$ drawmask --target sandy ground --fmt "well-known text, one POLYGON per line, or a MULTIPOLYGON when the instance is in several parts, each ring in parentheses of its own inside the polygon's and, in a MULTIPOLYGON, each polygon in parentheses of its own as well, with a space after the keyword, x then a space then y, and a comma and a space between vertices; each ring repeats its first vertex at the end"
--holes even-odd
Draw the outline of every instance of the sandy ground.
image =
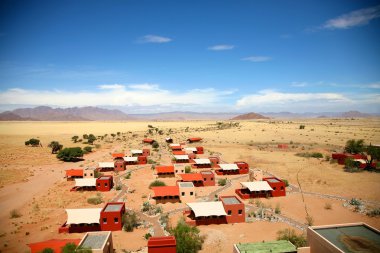
MULTIPOLYGON (((66 219, 65 208, 88 207, 86 199, 96 193, 92 192, 69 192, 74 182, 66 182, 64 178, 64 170, 70 168, 93 166, 102 161, 112 161, 111 153, 146 147, 140 140, 147 134, 148 124, 168 132, 170 128, 175 142, 185 141, 189 136, 198 136, 205 139, 201 144, 206 150, 204 157, 211 155, 221 155, 223 162, 247 161, 252 168, 260 168, 282 178, 288 179, 291 184, 297 185, 299 180, 304 191, 338 195, 347 198, 358 198, 379 203, 380 173, 363 172, 359 173, 348 173, 343 171, 342 166, 328 162, 324 159, 306 158, 295 156, 298 152, 319 152, 330 156, 332 151, 340 151, 348 139, 364 139, 366 143, 380 143, 380 119, 340 119, 270 120, 241 122, 239 128, 217 130, 214 121, 158 122, 0 122, 0 201, 1 205, 0 224, 1 252, 28 252, 26 243, 55 238, 81 238, 82 234, 58 235, 58 228, 66 219), (46 146, 50 141, 57 140, 66 147, 87 145, 79 143, 72 143, 71 138, 74 134, 80 136, 85 133, 92 133, 96 135, 109 135, 97 143, 101 145, 95 152, 85 156, 84 162, 72 163, 59 162, 46 146), (43 147, 25 147, 23 142, 33 137, 41 139, 43 147), (9 219, 10 212, 13 208, 22 214, 21 218, 9 219), (290 147, 285 150, 276 148, 278 143, 286 143, 290 147), (111 138, 110 133, 122 132, 122 137, 111 138), (300 123, 306 126, 304 130, 299 129, 300 123)), ((302 202, 301 193, 293 193, 281 198, 262 199, 263 204, 274 207, 279 204, 282 214, 301 223, 305 222, 305 204, 309 213, 313 217, 315 225, 362 221, 380 229, 380 218, 370 218, 363 214, 357 213, 343 206, 344 202, 305 194, 305 202, 302 202), (324 209, 327 202, 333 206, 331 210, 324 209)), ((233 243, 276 239, 276 231, 290 226, 281 222, 256 221, 252 223, 203 226, 199 227, 202 233, 207 236, 202 252, 231 252, 233 243)), ((141 167, 132 173, 131 179, 122 180, 129 187, 125 199, 127 208, 138 211, 152 192, 148 189, 148 185, 157 178, 148 165, 141 167)), ((113 233, 115 249, 136 250, 147 245, 143 235, 149 230, 141 227, 132 233, 120 232, 113 233)), ((160 151, 153 151, 152 159, 160 164, 170 164, 171 157, 164 141, 166 135, 153 134, 153 138, 160 142, 160 151)), ((206 196, 219 187, 196 188, 197 196, 206 196)), ((236 188, 240 188, 239 181, 233 181, 232 186, 219 195, 233 195, 236 188)), ((164 212, 184 207, 184 203, 162 205, 164 212)), ((117 190, 102 194, 104 202, 116 196, 117 190)), ((170 215, 172 225, 181 217, 181 212, 170 215)), ((172 186, 177 179, 173 178, 159 179, 172 186)))

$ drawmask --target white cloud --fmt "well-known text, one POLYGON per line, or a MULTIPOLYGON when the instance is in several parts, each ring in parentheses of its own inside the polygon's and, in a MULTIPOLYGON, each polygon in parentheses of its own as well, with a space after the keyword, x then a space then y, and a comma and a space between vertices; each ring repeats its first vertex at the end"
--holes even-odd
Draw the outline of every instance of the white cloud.
POLYGON ((242 58, 243 61, 259 62, 261 62, 270 61, 271 59, 271 57, 265 56, 249 56, 251 57, 242 58))
POLYGON ((146 35, 142 37, 138 40, 141 43, 167 43, 173 40, 171 38, 155 35, 146 35))
POLYGON ((230 50, 234 48, 235 47, 234 45, 220 44, 218 45, 216 45, 208 47, 208 50, 217 51, 230 50))
POLYGON ((368 88, 375 89, 380 89, 380 83, 375 83, 367 85, 368 88))
POLYGON ((292 82, 291 85, 293 87, 304 87, 308 86, 308 83, 304 82, 292 82))
POLYGON ((237 101, 236 105, 240 107, 244 107, 259 106, 259 107, 284 105, 288 106, 288 105, 297 103, 298 105, 304 103, 308 104, 313 103, 340 103, 342 102, 349 103, 352 101, 340 93, 285 93, 272 90, 262 90, 255 94, 247 95, 243 97, 237 101))
POLYGON ((111 85, 99 85, 98 88, 101 89, 122 89, 126 87, 123 85, 117 84, 113 84, 111 85))
POLYGON ((354 11, 326 21, 322 28, 327 29, 348 29, 357 26, 361 26, 366 25, 372 20, 380 17, 380 5, 372 7, 361 9, 354 11))
POLYGON ((233 91, 225 90, 218 90, 211 88, 186 90, 184 91, 175 91, 163 89, 155 84, 134 84, 128 85, 115 84, 111 85, 100 85, 97 90, 91 91, 80 91, 54 90, 29 90, 16 88, 10 89, 0 92, 0 100, 2 104, 12 104, 47 105, 68 107, 77 106, 95 106, 99 105, 122 106, 148 106, 157 107, 170 105, 180 109, 186 106, 201 106, 207 108, 207 106, 214 106, 222 102, 226 97, 233 93, 233 91))

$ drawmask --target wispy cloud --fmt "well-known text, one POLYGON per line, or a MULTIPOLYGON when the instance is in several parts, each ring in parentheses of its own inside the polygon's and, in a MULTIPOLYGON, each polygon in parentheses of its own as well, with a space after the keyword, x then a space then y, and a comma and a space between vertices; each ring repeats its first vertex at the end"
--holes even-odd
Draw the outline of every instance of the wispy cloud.
POLYGON ((292 82, 291 85, 293 87, 304 87, 308 86, 308 83, 306 82, 292 82))
POLYGON ((99 85, 97 90, 85 91, 51 90, 37 90, 13 88, 0 92, 0 101, 4 104, 19 104, 64 106, 95 106, 99 105, 120 106, 160 106, 177 105, 177 110, 185 106, 212 106, 222 102, 227 96, 231 95, 234 91, 226 90, 219 90, 212 88, 196 89, 180 91, 176 91, 163 89, 156 84, 113 84, 109 85, 99 85))
POLYGON ((269 61, 273 58, 266 56, 249 56, 251 57, 247 57, 240 59, 244 61, 257 62, 264 62, 269 61))
POLYGON ((306 103, 322 101, 331 103, 340 102, 350 102, 350 99, 341 94, 337 93, 292 93, 280 92, 272 90, 262 90, 257 93, 244 96, 237 101, 236 105, 240 107, 260 106, 267 105, 286 105, 294 103, 301 103, 308 102, 306 103))
POLYGON ((372 7, 356 10, 351 12, 326 21, 324 25, 320 28, 325 29, 348 29, 353 27, 367 25, 372 20, 380 17, 380 5, 372 7))
POLYGON ((172 39, 171 38, 155 35, 146 35, 142 37, 137 41, 140 43, 167 43, 172 41, 172 39))
POLYGON ((232 45, 224 44, 218 44, 220 45, 216 45, 208 47, 208 50, 217 51, 230 50, 234 48, 236 46, 232 45))

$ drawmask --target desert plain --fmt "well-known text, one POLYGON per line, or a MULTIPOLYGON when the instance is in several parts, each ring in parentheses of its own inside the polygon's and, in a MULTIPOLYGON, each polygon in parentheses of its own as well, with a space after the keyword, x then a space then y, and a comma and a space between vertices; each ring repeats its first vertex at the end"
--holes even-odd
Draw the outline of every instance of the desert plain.
MULTIPOLYGON (((220 129, 216 121, 95 122, 0 122, 0 252, 29 252, 27 244, 50 239, 71 238, 81 238, 83 234, 59 234, 58 229, 66 220, 65 208, 101 207, 108 201, 118 198, 124 201, 127 208, 137 211, 144 225, 131 232, 119 231, 113 233, 115 252, 144 251, 147 243, 143 236, 148 232, 155 235, 165 235, 158 223, 159 216, 149 217, 139 213, 143 202, 148 201, 151 191, 147 186, 157 178, 151 164, 128 166, 126 171, 116 176, 124 189, 101 193, 104 202, 98 206, 87 203, 87 199, 97 193, 91 192, 69 192, 75 183, 65 180, 65 169, 84 167, 96 167, 98 162, 112 161, 111 154, 115 152, 127 152, 131 149, 138 149, 150 146, 141 142, 145 135, 156 140, 161 146, 149 157, 158 164, 170 164, 172 157, 164 138, 170 135, 175 142, 183 142, 189 137, 200 137, 204 140, 199 144, 205 148, 205 154, 199 157, 219 156, 223 162, 246 161, 252 169, 261 169, 265 174, 288 180, 287 197, 267 198, 259 200, 269 213, 277 207, 280 211, 279 219, 256 219, 248 215, 259 208, 257 201, 245 200, 247 216, 247 223, 199 226, 201 234, 205 236, 202 252, 232 252, 232 244, 242 242, 259 242, 265 240, 275 240, 279 230, 286 228, 293 228, 300 234, 305 232, 303 228, 307 222, 317 225, 358 222, 364 222, 380 230, 380 217, 369 217, 365 212, 380 207, 380 173, 365 171, 353 173, 344 171, 343 166, 333 162, 329 158, 332 152, 342 152, 346 141, 350 139, 363 139, 365 143, 380 144, 380 118, 320 118, 316 119, 280 119, 245 121, 239 121, 237 126, 220 129), (87 146, 81 143, 73 143, 71 136, 91 133, 105 138, 95 141, 94 151, 85 155, 83 161, 72 163, 59 161, 47 146, 50 141, 59 141, 64 147, 87 146), (324 158, 306 158, 295 155, 302 152, 321 152, 324 158), (24 142, 31 138, 41 139, 42 147, 25 147, 24 142), (364 205, 364 210, 355 210, 348 202, 353 198, 360 200, 364 205), (163 131, 162 135, 155 131, 149 136, 148 131, 148 124, 163 131), (17 218, 10 218, 11 211, 16 211, 21 215, 17 218), (283 149, 278 148, 278 144, 287 144, 289 148, 283 149), (131 170, 130 180, 123 176, 131 170), (307 212, 312 221, 306 221, 307 212), (116 132, 120 132, 119 136, 112 137, 116 132), (300 129, 299 125, 305 125, 305 129, 300 129)), ((241 176, 216 176, 216 180, 227 177, 229 184, 217 195, 234 195, 234 190, 240 187, 239 182, 248 180, 248 175, 241 176)), ((173 226, 182 215, 182 209, 187 206, 183 203, 161 205, 164 213, 169 213, 169 223, 173 226)), ((215 186, 196 189, 197 199, 213 198, 214 192, 223 187, 215 186)), ((167 185, 174 185, 176 178, 162 178, 167 185)), ((220 121, 228 125, 229 121, 220 121)))

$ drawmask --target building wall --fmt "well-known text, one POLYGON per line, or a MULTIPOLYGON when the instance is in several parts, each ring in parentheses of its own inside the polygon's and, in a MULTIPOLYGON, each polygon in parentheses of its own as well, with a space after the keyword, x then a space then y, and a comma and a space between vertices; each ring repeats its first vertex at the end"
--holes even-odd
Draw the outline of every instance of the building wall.
POLYGON ((124 171, 126 168, 126 164, 124 160, 121 160, 119 159, 115 161, 114 164, 114 170, 117 171, 124 171))
POLYGON ((179 160, 175 160, 175 163, 189 163, 189 159, 181 160, 177 159, 179 160))
POLYGON ((167 172, 165 173, 157 173, 157 175, 158 177, 163 178, 174 177, 175 176, 174 172, 172 173, 167 172))
POLYGON ((218 167, 216 166, 220 163, 220 159, 217 157, 209 157, 209 159, 212 165, 212 167, 218 167))
POLYGON ((83 173, 83 178, 94 178, 95 176, 94 177, 95 171, 93 170, 84 170, 83 173))
POLYGON ((68 225, 65 223, 59 228, 58 232, 61 233, 81 233, 95 231, 101 231, 100 224, 77 224, 68 225))
POLYGON ((194 202, 195 200, 195 187, 179 187, 180 194, 180 198, 181 202, 187 203, 190 202, 194 202))
POLYGON ((249 165, 245 162, 236 162, 234 163, 238 166, 239 170, 239 174, 248 174, 249 172, 249 165))
POLYGON ((240 170, 215 170, 215 173, 218 175, 235 175, 240 174, 239 171, 240 170))
POLYGON ((99 177, 96 181, 96 187, 97 191, 103 191, 101 192, 110 191, 113 187, 113 178, 111 175, 108 179, 100 180, 100 178, 99 177))
MULTIPOLYGON (((225 210, 227 214, 226 219, 227 223, 241 223, 245 222, 245 207, 243 203, 235 204, 225 204, 223 201, 223 205, 225 210), (241 212, 240 214, 238 213, 241 212)), ((219 198, 220 200, 223 198, 219 198)))
POLYGON ((271 196, 274 197, 286 196, 286 186, 284 182, 277 178, 273 177, 269 177, 267 178, 263 178, 263 180, 268 182, 268 184, 272 187, 273 191, 271 192, 271 196), (280 182, 274 183, 272 183, 267 180, 272 178, 275 179, 276 179, 280 182))
POLYGON ((272 196, 270 192, 259 193, 261 192, 255 193, 251 193, 246 189, 236 189, 235 192, 239 197, 243 199, 258 198, 264 198, 272 196))
POLYGON ((207 174, 201 173, 201 174, 203 178, 203 186, 215 186, 215 176, 212 172, 212 174, 207 174))
POLYGON ((155 200, 156 204, 175 203, 176 203, 180 202, 180 198, 179 196, 175 196, 171 198, 170 197, 170 196, 165 197, 167 198, 164 198, 160 197, 162 198, 153 197, 155 200))
POLYGON ((142 155, 145 156, 150 156, 150 149, 145 149, 141 150, 143 151, 142 155))
POLYGON ((195 148, 197 149, 196 154, 204 154, 204 148, 200 146, 195 148))
POLYGON ((193 164, 193 167, 198 168, 211 168, 211 164, 193 164))
POLYGON ((147 157, 145 156, 138 156, 138 164, 147 164, 147 157))
POLYGON ((151 237, 148 241, 148 253, 176 253, 176 243, 175 239, 170 239, 170 241, 167 239, 171 237, 151 237))
POLYGON ((122 225, 123 227, 122 221, 122 217, 125 212, 125 208, 124 205, 120 211, 112 212, 106 212, 102 211, 100 215, 100 226, 102 231, 115 231, 122 230, 122 225))

